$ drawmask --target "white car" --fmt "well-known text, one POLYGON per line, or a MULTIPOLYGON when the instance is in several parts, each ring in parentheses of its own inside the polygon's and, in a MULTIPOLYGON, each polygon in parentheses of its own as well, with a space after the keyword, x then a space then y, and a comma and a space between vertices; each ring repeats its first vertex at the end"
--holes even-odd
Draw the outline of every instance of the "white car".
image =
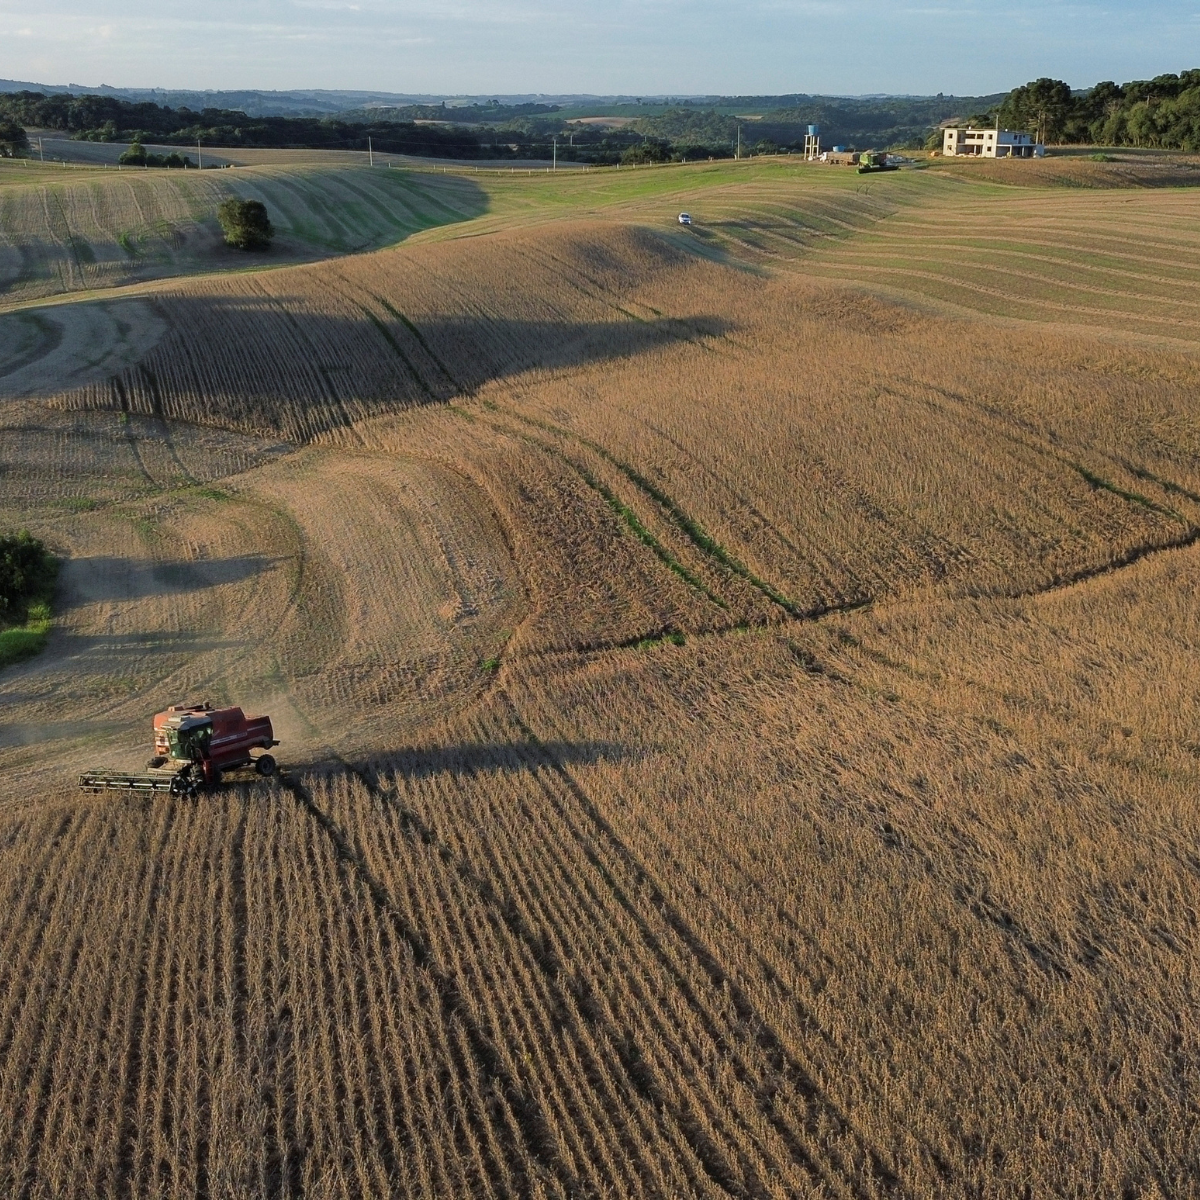
POLYGON ((689 213, 684 212, 679 214, 678 219, 679 224, 687 226, 692 225, 692 219, 689 213))

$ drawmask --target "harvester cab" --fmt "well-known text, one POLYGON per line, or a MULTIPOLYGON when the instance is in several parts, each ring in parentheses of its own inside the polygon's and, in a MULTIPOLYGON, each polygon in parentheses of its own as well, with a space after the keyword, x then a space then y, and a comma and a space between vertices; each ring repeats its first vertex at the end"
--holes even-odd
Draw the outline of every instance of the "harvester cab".
POLYGON ((204 715, 188 713, 170 718, 163 727, 169 759, 181 762, 201 763, 208 757, 213 733, 212 719, 204 715))
POLYGON ((213 788, 219 785, 225 772, 250 766, 260 776, 268 777, 275 774, 276 764, 272 754, 262 753, 252 757, 251 751, 268 750, 277 744, 269 716, 247 717, 240 707, 215 708, 210 704, 172 706, 154 717, 154 756, 148 764, 150 774, 130 775, 106 771, 87 772, 80 776, 80 786, 87 790, 121 789, 139 791, 168 791, 176 795, 194 795, 203 787, 213 788))

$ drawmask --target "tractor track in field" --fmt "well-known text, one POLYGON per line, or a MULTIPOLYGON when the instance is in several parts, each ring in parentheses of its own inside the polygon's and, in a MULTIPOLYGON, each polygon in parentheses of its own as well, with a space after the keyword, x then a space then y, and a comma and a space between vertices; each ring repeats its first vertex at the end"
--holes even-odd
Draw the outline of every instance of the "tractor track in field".
MULTIPOLYGON (((707 561, 725 574, 738 577, 794 620, 810 621, 871 606, 876 598, 871 594, 838 601, 820 601, 806 607, 789 598, 779 589, 752 571, 708 533, 669 496, 634 468, 597 443, 546 422, 522 415, 488 402, 486 407, 557 437, 578 443, 615 469, 661 510, 670 524, 674 525, 707 561)), ((720 608, 728 610, 728 603, 711 590, 654 537, 631 509, 587 469, 556 446, 498 423, 484 420, 498 431, 521 437, 567 464, 622 517, 638 540, 649 546, 665 565, 678 574, 720 608)))

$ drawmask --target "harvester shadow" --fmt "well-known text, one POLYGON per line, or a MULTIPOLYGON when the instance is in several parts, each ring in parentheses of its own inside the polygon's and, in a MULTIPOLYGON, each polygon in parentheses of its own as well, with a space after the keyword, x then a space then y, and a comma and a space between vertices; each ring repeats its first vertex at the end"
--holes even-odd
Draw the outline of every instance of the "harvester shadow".
POLYGON ((58 608, 73 608, 96 602, 127 601, 184 594, 241 582, 268 571, 281 560, 262 555, 246 555, 219 559, 153 561, 141 559, 100 556, 66 560, 59 581, 58 608))
POLYGON ((642 752, 616 743, 602 741, 556 742, 543 743, 521 742, 471 743, 425 748, 406 747, 359 757, 328 759, 314 755, 311 760, 289 760, 289 769, 299 775, 312 774, 331 776, 349 771, 353 774, 378 778, 390 775, 407 779, 423 779, 445 774, 460 778, 498 774, 528 774, 531 754, 539 748, 550 751, 558 761, 575 765, 590 765, 630 760, 642 752))
POLYGON ((678 344, 699 343, 726 334, 733 326, 725 317, 705 314, 642 319, 603 303, 603 320, 532 320, 464 313, 410 318, 386 299, 365 293, 355 299, 359 313, 319 311, 312 295, 270 297, 175 295, 159 304, 173 330, 143 362, 111 377, 105 385, 59 401, 69 407, 110 409, 304 441, 364 419, 469 394, 492 381, 536 370, 561 370, 591 363, 620 361, 678 344), (220 356, 208 352, 213 344, 231 348, 220 356), (176 385, 181 363, 187 364, 182 388, 176 385))
MULTIPOLYGON (((416 749, 403 749, 372 758, 371 765, 376 772, 383 770, 408 779, 424 778, 441 774, 449 774, 459 777, 499 773, 528 773, 530 757, 535 748, 533 743, 501 743, 497 742, 416 749)), ((558 741, 540 744, 543 751, 548 751, 557 761, 574 765, 592 765, 600 763, 625 761, 633 756, 633 750, 616 743, 597 741, 570 742, 558 741)))

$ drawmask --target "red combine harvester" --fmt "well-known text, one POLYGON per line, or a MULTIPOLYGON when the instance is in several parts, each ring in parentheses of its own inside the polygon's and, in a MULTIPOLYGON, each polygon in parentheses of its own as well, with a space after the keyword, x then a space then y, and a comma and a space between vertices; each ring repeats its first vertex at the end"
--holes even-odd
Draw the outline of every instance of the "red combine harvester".
POLYGON ((166 791, 176 795, 196 796, 201 787, 214 788, 219 785, 225 772, 251 766, 259 776, 270 777, 277 771, 274 757, 266 752, 252 758, 251 750, 268 750, 277 744, 269 716, 247 717, 240 707, 216 708, 207 704, 174 706, 155 715, 153 722, 155 756, 149 761, 149 773, 138 775, 99 770, 82 773, 78 784, 86 790, 166 791))

